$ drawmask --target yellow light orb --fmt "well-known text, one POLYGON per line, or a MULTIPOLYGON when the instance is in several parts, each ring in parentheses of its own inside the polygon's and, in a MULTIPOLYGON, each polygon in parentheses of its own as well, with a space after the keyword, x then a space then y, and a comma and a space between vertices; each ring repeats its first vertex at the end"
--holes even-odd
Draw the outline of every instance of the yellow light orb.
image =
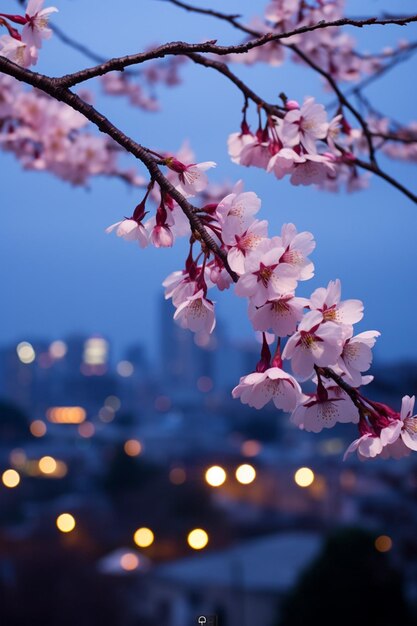
POLYGON ((222 467, 218 466, 210 466, 205 473, 205 480, 210 486, 215 487, 221 486, 225 482, 226 478, 226 472, 222 467))
POLYGON ((57 517, 56 522, 57 527, 61 532, 66 533, 73 531, 76 525, 76 520, 71 514, 67 513, 62 513, 57 517))
POLYGON ((310 468, 306 467, 302 467, 297 470, 294 475, 294 480, 299 487, 305 488, 310 486, 313 482, 315 478, 314 472, 310 468))
POLYGON ((142 528, 137 529, 134 535, 134 541, 136 545, 142 548, 149 547, 154 541, 154 534, 151 529, 144 527, 140 527, 142 528))
POLYGON ((255 480, 256 476, 256 472, 255 468, 251 465, 247 464, 241 464, 236 470, 235 475, 238 482, 242 484, 250 484, 255 480))
POLYGON ((16 470, 12 469, 7 469, 2 475, 2 481, 4 485, 8 488, 13 488, 17 486, 20 482, 20 476, 18 472, 16 470))
POLYGON ((142 445, 140 441, 135 439, 130 439, 125 442, 124 446, 124 450, 127 455, 133 457, 140 455, 142 451, 142 445))
POLYGON ((192 549, 196 550, 200 550, 206 547, 208 543, 209 539, 208 535, 205 530, 200 528, 196 528, 191 531, 188 535, 187 540, 188 544, 192 549))
POLYGON ((55 459, 53 457, 49 456, 45 456, 40 459, 38 463, 39 469, 42 473, 47 474, 52 474, 56 471, 57 467, 57 463, 55 459))
POLYGON ((374 543, 376 550, 383 553, 391 550, 393 544, 392 540, 389 536, 385 535, 380 535, 382 536, 377 537, 374 543))
POLYGON ((132 571, 138 568, 139 564, 139 559, 137 555, 133 553, 126 553, 121 556, 120 561, 120 566, 126 571, 132 571))
POLYGON ((28 364, 32 363, 35 359, 36 355, 35 351, 33 347, 30 343, 24 341, 19 343, 16 348, 17 355, 20 361, 24 364, 28 364))

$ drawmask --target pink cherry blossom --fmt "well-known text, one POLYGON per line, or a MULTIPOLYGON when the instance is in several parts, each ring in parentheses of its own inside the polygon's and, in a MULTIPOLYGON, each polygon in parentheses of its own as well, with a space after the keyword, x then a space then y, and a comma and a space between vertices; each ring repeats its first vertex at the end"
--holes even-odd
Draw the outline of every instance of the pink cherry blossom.
POLYGON ((48 20, 51 13, 58 12, 57 7, 51 7, 42 9, 45 0, 29 0, 26 10, 26 14, 27 22, 24 26, 22 32, 22 40, 30 46, 34 46, 37 48, 41 48, 42 44, 42 39, 49 39, 52 35, 52 31, 48 26, 48 20))
POLYGON ((370 458, 374 458, 380 454, 381 454, 383 447, 381 440, 376 434, 366 433, 351 443, 345 452, 343 460, 346 460, 349 455, 356 452, 359 459, 363 461, 370 458))
POLYGON ((401 458, 410 454, 410 450, 417 451, 417 415, 413 415, 415 400, 415 396, 404 396, 402 399, 402 404, 399 419, 395 421, 387 427, 382 430, 380 436, 383 447, 382 454, 383 458, 401 458))
POLYGON ((308 304, 308 299, 296 297, 290 294, 269 302, 258 308, 252 305, 249 306, 249 317, 255 330, 260 331, 271 331, 279 337, 284 337, 295 332, 298 324, 304 316, 304 309, 308 304))
POLYGON ((291 172, 291 183, 296 186, 301 185, 307 185, 314 184, 318 185, 322 184, 334 173, 335 169, 331 155, 311 154, 305 154, 300 157, 302 160, 294 164, 294 167, 291 172))
POLYGON ((300 428, 310 432, 318 433, 324 428, 331 428, 337 423, 359 423, 359 414, 357 409, 346 393, 343 397, 329 390, 321 400, 317 395, 308 398, 296 408, 291 417, 291 421, 300 428))
POLYGON ((273 300, 285 294, 290 293, 295 289, 297 282, 296 273, 293 267, 285 263, 280 263, 280 259, 286 250, 281 246, 277 245, 277 242, 272 239, 260 243, 254 251, 245 259, 245 272, 239 279, 234 290, 239 297, 249 297, 255 306, 261 306, 269 300, 273 300))
POLYGON ((347 336, 352 335, 352 325, 360 321, 363 316, 363 303, 359 300, 351 300, 341 301, 341 284, 339 279, 329 282, 327 288, 319 288, 314 291, 310 298, 310 308, 321 313, 323 322, 331 321, 344 327, 347 336))
POLYGON ((282 225, 281 236, 277 239, 286 250, 280 260, 280 261, 288 264, 296 269, 298 274, 297 278, 302 281, 311 279, 314 274, 314 265, 307 257, 315 248, 315 242, 312 234, 306 231, 298 233, 294 224, 290 223, 282 225))
POLYGON ((317 311, 311 311, 305 315, 299 325, 297 332, 292 335, 288 340, 282 355, 283 359, 291 359, 291 365, 294 373, 302 380, 308 379, 314 373, 314 365, 325 367, 335 365, 342 351, 344 334, 342 328, 333 322, 322 323, 322 315, 317 311))
POLYGON ((170 157, 165 160, 167 165, 173 173, 172 175, 172 181, 177 190, 187 197, 194 196, 205 189, 208 184, 208 179, 205 173, 206 170, 211 168, 216 167, 216 163, 212 161, 205 162, 194 164, 186 165, 173 157, 170 157))
POLYGON ((226 232, 222 233, 224 242, 228 247, 227 259, 232 270, 241 276, 245 271, 245 258, 258 247, 260 243, 266 240, 268 232, 268 222, 265 220, 255 220, 244 232, 232 235, 230 227, 226 232))
POLYGON ((162 225, 156 224, 152 229, 150 234, 150 238, 152 243, 156 248, 167 247, 172 247, 174 240, 173 233, 168 225, 162 225))
POLYGON ((213 303, 205 297, 204 292, 201 288, 197 293, 188 297, 178 306, 174 315, 174 320, 178 321, 179 325, 183 328, 187 328, 192 331, 198 333, 203 332, 210 333, 214 330, 216 322, 213 303))
POLYGON ((314 98, 311 97, 306 99, 300 110, 292 110, 285 114, 282 130, 282 137, 285 145, 289 147, 301 144, 308 154, 317 154, 317 149, 316 140, 326 138, 328 129, 327 114, 323 105, 316 103, 314 98))
POLYGON ((37 47, 29 45, 25 42, 17 39, 8 35, 4 35, 0 37, 0 55, 5 57, 17 64, 27 68, 31 65, 36 64, 38 58, 37 47))
POLYGON ((147 246, 149 242, 148 239, 148 234, 142 224, 131 218, 129 219, 125 219, 109 226, 106 230, 106 233, 110 233, 116 230, 117 237, 121 237, 128 241, 136 241, 142 249, 147 246))
POLYGON ((240 398, 241 402, 257 409, 262 409, 271 399, 277 408, 288 412, 294 409, 302 395, 301 389, 297 381, 287 373, 278 367, 271 367, 263 372, 255 372, 242 377, 239 384, 233 389, 232 394, 234 398, 240 398))
POLYGON ((344 345, 342 353, 338 361, 338 366, 341 372, 346 375, 348 383, 355 387, 360 387, 363 383, 363 378, 361 373, 368 370, 372 362, 372 349, 375 344, 376 340, 381 334, 377 331, 366 331, 348 339, 344 345))
POLYGON ((236 186, 236 191, 222 199, 217 207, 216 213, 222 226, 222 230, 226 243, 228 239, 233 238, 235 234, 241 235, 251 224, 254 220, 254 216, 259 210, 261 206, 261 199, 253 192, 245 192, 241 191, 242 185, 241 183, 236 186))
POLYGON ((232 161, 239 164, 242 151, 243 151, 244 147, 255 142, 256 140, 255 136, 246 127, 245 132, 237 133, 233 133, 229 135, 227 143, 228 147, 228 151, 232 161))

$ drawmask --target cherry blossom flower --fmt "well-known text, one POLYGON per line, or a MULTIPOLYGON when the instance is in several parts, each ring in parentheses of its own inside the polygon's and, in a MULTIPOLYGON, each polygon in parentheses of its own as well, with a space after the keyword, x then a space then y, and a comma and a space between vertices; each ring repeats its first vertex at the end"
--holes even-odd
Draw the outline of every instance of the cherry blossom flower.
POLYGON ((328 130, 327 114, 323 105, 316 103, 314 98, 311 97, 306 99, 304 103, 299 110, 295 109, 290 111, 285 115, 282 130, 282 137, 285 145, 289 147, 302 144, 308 154, 317 154, 317 149, 316 140, 326 138, 328 130))
POLYGON ((335 365, 342 351, 344 335, 342 328, 333 322, 322 323, 322 315, 317 311, 311 311, 304 316, 299 325, 297 332, 292 335, 288 340, 282 355, 283 359, 291 359, 291 365, 294 373, 302 380, 308 379, 314 373, 314 365, 325 367, 335 365))
POLYGON ((372 362, 372 349, 375 344, 376 340, 381 334, 377 331, 366 331, 348 339, 345 343, 340 357, 337 364, 340 369, 347 377, 348 383, 355 387, 360 387, 363 383, 363 378, 361 373, 368 370, 372 362))
POLYGON ((172 247, 174 240, 173 233, 168 225, 162 225, 156 224, 151 231, 150 238, 152 243, 156 248, 165 247, 172 247))
POLYGON ((300 428, 310 432, 318 433, 324 428, 331 428, 337 423, 359 423, 359 414, 357 409, 346 393, 343 397, 331 391, 326 391, 324 397, 320 398, 318 394, 308 398, 296 408, 291 417, 291 421, 300 428))
POLYGON ((245 376, 241 377, 239 384, 232 391, 233 398, 240 398, 241 402, 257 409, 263 408, 271 399, 277 408, 288 412, 294 409, 302 395, 301 389, 297 381, 287 373, 278 367, 271 367, 262 372, 255 372, 245 376))
POLYGON ((286 250, 283 247, 278 245, 274 238, 260 243, 254 251, 245 259, 245 272, 239 279, 234 290, 239 297, 249 297, 255 306, 261 306, 269 300, 273 300, 285 294, 290 293, 295 289, 297 281, 295 269, 286 263, 280 263, 280 259, 286 250))
POLYGON ((17 64, 27 68, 31 65, 36 64, 38 57, 36 46, 31 46, 24 42, 8 35, 4 35, 0 37, 0 55, 5 57, 17 64))
POLYGON ((241 235, 250 225, 254 220, 254 216, 259 210, 261 206, 261 199, 253 192, 246 192, 242 191, 243 184, 239 181, 235 188, 234 192, 223 198, 217 206, 216 213, 222 226, 223 237, 229 239, 236 234, 241 235))
POLYGON ((289 294, 271 301, 258 308, 252 305, 249 306, 249 317, 255 330, 260 331, 271 331, 281 338, 290 335, 296 331, 297 325, 303 317, 304 313, 304 309, 308 304, 308 300, 304 298, 300 298, 289 294))
POLYGON ((58 12, 57 7, 42 8, 45 0, 29 0, 26 10, 26 16, 27 22, 24 26, 22 32, 22 40, 30 46, 34 46, 39 49, 42 45, 42 39, 49 39, 52 35, 52 31, 48 26, 48 20, 51 13, 58 12))
POLYGON ((228 147, 228 151, 232 161, 239 164, 240 162, 240 157, 244 147, 250 144, 255 142, 256 138, 249 130, 248 125, 242 125, 242 132, 238 133, 233 133, 229 135, 227 143, 228 147))
POLYGON ((325 322, 330 321, 342 326, 347 337, 352 335, 352 325, 360 321, 363 316, 363 303, 359 300, 352 300, 341 301, 341 284, 339 279, 329 282, 327 288, 319 288, 314 291, 310 298, 310 308, 321 313, 322 321, 325 322))
POLYGON ((183 328, 187 328, 192 331, 198 333, 203 332, 210 333, 214 330, 216 322, 213 303, 205 297, 204 292, 201 288, 197 293, 188 297, 178 306, 174 315, 174 320, 178 321, 179 325, 183 328))
POLYGON ((346 460, 349 455, 356 452, 359 459, 363 461, 370 458, 374 458, 380 454, 381 454, 383 448, 383 444, 380 438, 376 434, 366 433, 351 443, 345 452, 343 460, 346 460))
POLYGON ((380 437, 383 444, 383 450, 381 454, 384 458, 394 458, 398 459, 410 455, 410 450, 417 451, 417 415, 413 415, 415 400, 415 396, 403 396, 399 419, 381 431, 380 437))
POLYGON ((299 233, 294 224, 290 223, 282 225, 281 236, 277 239, 286 250, 280 260, 280 261, 288 264, 296 269, 298 274, 298 280, 304 281, 313 277, 314 273, 314 265, 307 257, 315 248, 315 243, 313 235, 307 231, 299 233))
POLYGON ((216 167, 216 163, 211 161, 194 164, 186 165, 180 161, 173 157, 169 157, 165 160, 167 165, 173 173, 172 178, 174 185, 178 191, 187 197, 194 196, 205 189, 208 184, 208 178, 204 172, 208 169, 216 167))
POLYGON ((265 220, 255 220, 243 233, 231 235, 230 228, 225 232, 222 233, 224 243, 229 247, 227 255, 228 262, 232 270, 241 276, 245 271, 245 258, 258 247, 260 243, 266 240, 268 232, 268 222, 265 220))
POLYGON ((128 241, 136 241, 142 249, 147 246, 149 242, 147 232, 143 225, 132 218, 130 218, 114 223, 106 229, 106 233, 110 233, 116 230, 117 237, 121 237, 128 241))
POLYGON ((300 157, 300 161, 294 164, 294 167, 291 172, 291 176, 290 180, 292 184, 296 186, 301 185, 307 185, 314 184, 319 185, 324 183, 330 175, 334 174, 335 167, 332 161, 332 155, 310 154, 305 154, 300 157))

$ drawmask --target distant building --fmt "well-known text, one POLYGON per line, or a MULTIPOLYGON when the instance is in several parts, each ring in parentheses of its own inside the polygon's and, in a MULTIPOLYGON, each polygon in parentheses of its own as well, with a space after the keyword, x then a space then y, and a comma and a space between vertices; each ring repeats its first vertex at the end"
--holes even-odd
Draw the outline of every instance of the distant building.
POLYGON ((157 619, 158 626, 196 626, 198 615, 217 615, 219 626, 275 626, 284 596, 293 586, 301 573, 317 555, 323 543, 320 535, 308 533, 286 533, 249 541, 216 553, 200 554, 165 565, 156 569, 149 582, 148 599, 148 616, 157 619))

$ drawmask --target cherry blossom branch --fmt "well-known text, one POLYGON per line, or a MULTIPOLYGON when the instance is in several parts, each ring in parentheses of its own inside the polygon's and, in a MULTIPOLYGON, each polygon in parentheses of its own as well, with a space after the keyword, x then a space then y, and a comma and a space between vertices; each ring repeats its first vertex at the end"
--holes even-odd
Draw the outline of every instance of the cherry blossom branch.
MULTIPOLYGON (((343 18, 332 21, 321 21, 313 25, 309 25, 297 28, 293 30, 274 35, 273 40, 278 40, 321 29, 332 27, 350 26, 360 28, 371 25, 397 25, 402 26, 417 21, 417 15, 386 16, 381 18, 374 17, 362 18, 343 18)), ((224 13, 209 9, 199 8, 181 1, 182 0, 162 0, 184 9, 187 11, 211 16, 228 22, 241 30, 245 29, 247 33, 254 34, 254 31, 242 26, 238 20, 241 16, 239 15, 228 15, 224 13)))
POLYGON ((225 268, 235 282, 237 277, 228 264, 227 257, 207 231, 197 214, 199 209, 191 204, 171 183, 163 174, 158 166, 165 163, 154 157, 149 150, 126 135, 106 118, 102 113, 86 102, 79 96, 68 89, 62 87, 59 80, 24 68, 4 57, 0 56, 0 71, 40 90, 59 101, 63 102, 80 113, 96 126, 102 132, 109 136, 118 144, 142 162, 147 169, 152 180, 158 183, 158 185, 176 201, 188 219, 194 237, 202 241, 216 256, 220 258, 225 268))
POLYGON ((357 158, 355 158, 352 162, 359 167, 372 173, 383 179, 410 199, 413 203, 417 204, 417 195, 412 192, 389 174, 382 170, 376 164, 368 163, 367 162, 357 158))

